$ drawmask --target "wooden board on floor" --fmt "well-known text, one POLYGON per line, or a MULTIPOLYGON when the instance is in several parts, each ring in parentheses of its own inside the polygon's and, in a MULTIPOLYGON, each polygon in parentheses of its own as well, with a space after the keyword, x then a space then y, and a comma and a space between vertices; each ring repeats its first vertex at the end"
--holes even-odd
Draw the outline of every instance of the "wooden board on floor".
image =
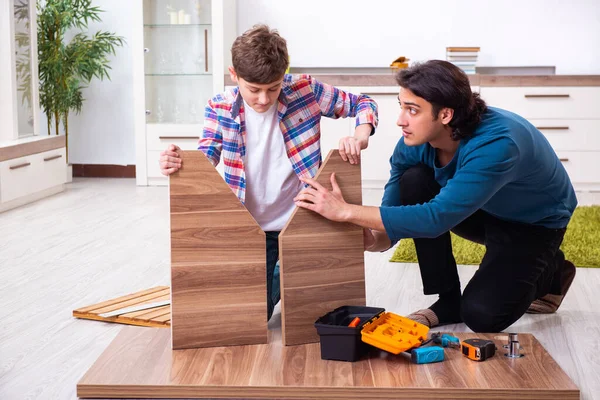
POLYGON ((100 315, 103 314, 132 307, 164 301, 170 300, 170 289, 166 286, 159 286, 128 295, 109 300, 93 305, 80 308, 73 311, 73 316, 79 318, 132 325, 152 327, 170 327, 171 314, 169 305, 143 310, 131 312, 110 317, 104 317, 100 315))
POLYGON ((479 334, 465 333, 455 334, 462 339, 478 337, 494 340, 499 350, 495 356, 483 362, 470 361, 455 349, 445 349, 446 361, 433 364, 412 364, 407 354, 394 355, 374 350, 370 357, 354 363, 321 360, 319 343, 286 347, 282 346, 279 329, 270 331, 269 344, 180 350, 171 350, 169 330, 125 327, 78 383, 77 394, 80 398, 224 398, 296 399, 317 398, 344 399, 501 399, 549 399, 564 400, 579 399, 579 390, 535 338, 529 334, 518 334, 525 357, 518 359, 510 359, 503 356, 502 346, 505 342, 496 334, 479 334))
MULTIPOLYGON (((342 305, 365 305, 365 287, 363 229, 353 224, 332 222, 309 210, 297 207, 279 236, 279 247, 282 307, 282 332, 284 345, 293 345, 319 341, 313 324, 319 317, 342 305)), ((330 176, 332 172, 336 173, 337 180, 346 201, 353 204, 362 204, 361 177, 361 165, 352 165, 342 160, 337 150, 331 150, 318 173, 316 178, 318 182, 331 190, 330 176)))
POLYGON ((173 334, 172 345, 174 349, 266 343, 267 339, 266 278, 266 243, 265 234, 209 161, 201 151, 181 151, 182 168, 170 177, 172 328, 173 334))

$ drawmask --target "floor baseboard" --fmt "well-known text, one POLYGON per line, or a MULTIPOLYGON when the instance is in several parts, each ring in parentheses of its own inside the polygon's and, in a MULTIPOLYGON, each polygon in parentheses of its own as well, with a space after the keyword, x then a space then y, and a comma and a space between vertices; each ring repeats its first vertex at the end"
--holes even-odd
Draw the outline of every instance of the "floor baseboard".
POLYGON ((136 178, 136 170, 135 165, 119 165, 97 164, 72 164, 73 170, 73 177, 99 177, 108 178, 106 177, 115 178, 136 178))

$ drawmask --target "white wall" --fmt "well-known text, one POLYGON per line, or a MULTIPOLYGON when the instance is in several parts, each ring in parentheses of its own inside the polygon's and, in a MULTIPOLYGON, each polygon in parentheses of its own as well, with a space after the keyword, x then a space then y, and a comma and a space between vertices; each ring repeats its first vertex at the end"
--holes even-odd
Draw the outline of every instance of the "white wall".
MULTIPOLYGON (((385 67, 397 56, 403 55, 415 60, 445 58, 445 46, 475 45, 482 47, 479 65, 555 65, 559 74, 600 74, 600 0, 505 0, 501 1, 475 0, 457 0, 454 5, 444 0, 423 0, 416 2, 401 0, 383 0, 366 3, 358 0, 284 0, 237 0, 237 31, 242 32, 256 23, 262 22, 277 28, 288 41, 292 65, 299 67, 385 67)), ((143 57, 141 50, 131 48, 132 25, 131 21, 142 0, 94 0, 94 4, 103 9, 102 23, 90 23, 90 33, 99 29, 113 31, 127 40, 128 44, 117 50, 116 57, 111 56, 111 81, 94 81, 84 92, 85 101, 81 115, 70 117, 70 163, 135 165, 135 137, 133 129, 133 54, 143 57)), ((46 134, 46 121, 40 120, 40 134, 46 134)))
POLYGON ((445 59, 445 46, 481 46, 479 66, 556 66, 557 74, 600 74, 600 0, 458 0, 451 2, 444 0, 378 0, 367 2, 360 0, 287 0, 239 0, 238 5, 238 32, 242 32, 256 23, 265 23, 278 30, 287 39, 292 67, 385 67, 398 56, 407 56, 412 60, 445 59))
MULTIPOLYGON (((99 30, 112 32, 126 40, 127 44, 116 49, 116 55, 109 56, 111 69, 109 73, 111 80, 100 81, 95 78, 83 92, 84 101, 81 112, 78 116, 71 112, 69 119, 69 162, 73 164, 105 164, 130 165, 135 164, 135 141, 133 117, 133 100, 134 94, 132 85, 133 71, 132 61, 134 49, 130 46, 133 26, 131 24, 132 15, 140 9, 135 3, 142 0, 94 0, 93 4, 106 12, 100 14, 102 22, 91 22, 88 29, 90 36, 99 30)), ((47 131, 46 118, 40 120, 40 134, 45 135, 47 131)), ((142 49, 138 53, 143 56, 142 49)))

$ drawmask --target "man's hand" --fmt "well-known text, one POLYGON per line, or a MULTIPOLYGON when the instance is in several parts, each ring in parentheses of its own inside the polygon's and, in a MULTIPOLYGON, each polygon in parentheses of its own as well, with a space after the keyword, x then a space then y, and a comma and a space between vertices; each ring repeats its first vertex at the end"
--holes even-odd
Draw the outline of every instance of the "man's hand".
POLYGON ((358 164, 360 161, 361 150, 367 149, 369 137, 373 128, 371 124, 362 124, 355 128, 355 135, 341 138, 339 142, 339 151, 340 155, 343 160, 352 164, 358 164))
POLYGON ((167 149, 160 153, 159 162, 160 166, 160 170, 163 175, 167 176, 179 170, 182 164, 182 160, 177 151, 181 150, 177 145, 171 144, 167 149))
POLYGON ((349 204, 345 202, 343 196, 335 178, 335 173, 332 173, 330 179, 333 190, 329 191, 315 180, 310 178, 301 178, 301 181, 311 186, 302 190, 294 199, 295 203, 298 207, 304 208, 315 212, 330 220, 340 222, 345 221, 349 214, 348 210, 349 204))

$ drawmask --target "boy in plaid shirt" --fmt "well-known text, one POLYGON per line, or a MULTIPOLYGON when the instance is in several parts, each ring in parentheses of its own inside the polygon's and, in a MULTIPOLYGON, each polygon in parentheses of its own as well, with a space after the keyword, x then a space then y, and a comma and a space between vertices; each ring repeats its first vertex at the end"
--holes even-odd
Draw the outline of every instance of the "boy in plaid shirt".
MULTIPOLYGON (((267 303, 268 319, 272 317, 273 309, 279 300, 278 251, 278 236, 295 207, 293 199, 304 186, 299 178, 313 178, 319 169, 322 159, 320 145, 320 120, 322 116, 333 118, 356 117, 355 135, 339 139, 339 151, 343 160, 354 164, 359 162, 361 150, 367 148, 369 138, 374 132, 377 122, 377 104, 368 96, 351 94, 317 81, 306 75, 290 75, 285 73, 289 63, 286 42, 277 32, 263 25, 257 25, 236 39, 231 49, 233 67, 229 68, 231 78, 238 86, 212 98, 206 106, 203 132, 198 147, 215 166, 223 159, 225 181, 266 233, 267 263, 267 303)), ((160 156, 161 171, 165 176, 175 172, 182 166, 178 146, 170 145, 160 156)))

